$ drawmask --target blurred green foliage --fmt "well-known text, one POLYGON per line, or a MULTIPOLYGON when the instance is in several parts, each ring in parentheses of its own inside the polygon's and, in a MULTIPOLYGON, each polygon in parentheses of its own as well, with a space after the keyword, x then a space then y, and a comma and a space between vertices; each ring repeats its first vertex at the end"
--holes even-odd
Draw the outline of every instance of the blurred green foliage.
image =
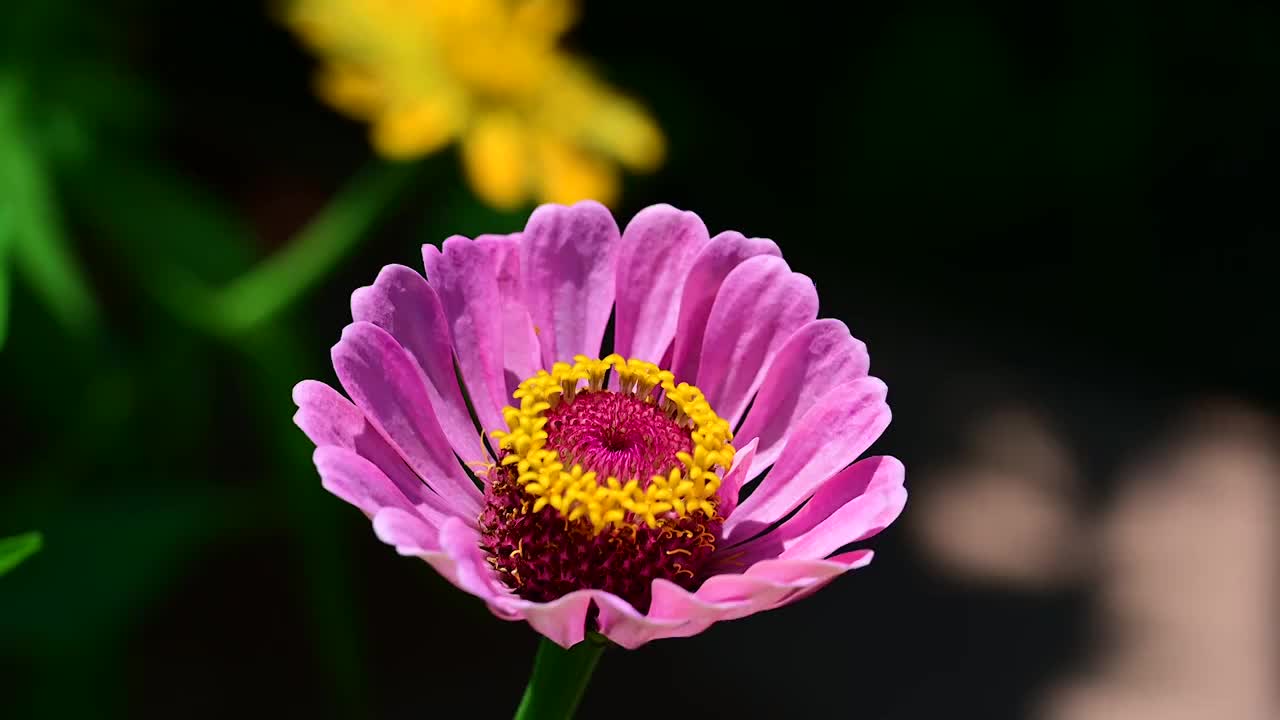
POLYGON ((42 536, 37 532, 29 532, 19 535, 0 539, 0 576, 4 575, 28 557, 38 551, 42 544, 42 536))
MULTIPOLYGON (((440 178, 441 163, 397 164, 371 160, 289 237, 265 238, 221 193, 176 165, 160 143, 171 108, 160 90, 129 66, 130 19, 146 18, 157 6, 130 2, 114 8, 57 0, 0 12, 0 276, 0 342, 7 338, 3 368, 29 376, 7 399, 26 447, 7 469, 0 528, 36 520, 49 538, 41 562, 8 579, 0 595, 0 658, 20 658, 27 687, 15 709, 20 717, 128 716, 132 666, 123 662, 144 617, 207 549, 242 542, 281 542, 295 549, 307 628, 326 686, 321 706, 348 718, 368 713, 360 616, 350 589, 356 582, 342 531, 345 508, 319 493, 308 445, 290 422, 289 388, 303 377, 326 376, 323 353, 303 352, 296 302, 343 262, 409 188, 440 178), (68 673, 78 678, 80 693, 57 691, 68 673), (210 443, 240 442, 235 450, 210 443)), ((491 230, 497 215, 450 188, 447 213, 491 230)), ((23 535, 0 552, 3 569, 38 546, 23 535)))
POLYGON ((25 277, 59 319, 69 328, 83 333, 95 322, 97 310, 90 291, 71 251, 53 188, 49 159, 41 153, 42 145, 32 131, 25 111, 28 91, 19 77, 0 72, 0 203, 0 217, 4 218, 0 232, 0 253, 3 257, 2 267, 11 266, 25 277))

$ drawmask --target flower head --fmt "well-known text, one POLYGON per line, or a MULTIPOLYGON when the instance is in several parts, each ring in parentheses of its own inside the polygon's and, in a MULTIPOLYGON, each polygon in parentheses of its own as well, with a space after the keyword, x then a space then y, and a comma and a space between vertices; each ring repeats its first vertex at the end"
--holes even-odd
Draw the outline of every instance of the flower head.
POLYGON ((791 271, 772 242, 727 231, 711 238, 697 215, 661 205, 642 210, 621 233, 605 207, 585 201, 571 207, 543 205, 520 234, 447 239, 441 248, 424 246, 426 276, 394 264, 352 296, 353 320, 332 352, 335 370, 351 401, 322 383, 306 380, 295 388, 298 426, 316 443, 315 461, 325 487, 371 516, 376 535, 402 553, 423 558, 458 587, 483 599, 501 618, 524 621, 566 648, 582 640, 589 628, 628 648, 659 638, 693 635, 716 623, 791 603, 871 559, 871 550, 844 548, 887 527, 904 506, 903 466, 890 456, 857 460, 889 423, 885 384, 869 376, 867 351, 837 319, 817 319, 817 295, 810 279, 791 271), (612 316, 612 348, 601 348, 612 316))
POLYGON ((577 4, 569 0, 289 0, 284 19, 325 60, 317 80, 320 94, 336 108, 371 125, 371 139, 377 151, 390 158, 413 158, 428 154, 460 138, 464 167, 473 187, 487 202, 500 207, 515 207, 532 197, 551 202, 571 202, 590 197, 610 201, 618 193, 618 164, 640 171, 652 170, 662 161, 664 138, 643 108, 602 84, 578 61, 558 48, 558 41, 574 20, 577 4))

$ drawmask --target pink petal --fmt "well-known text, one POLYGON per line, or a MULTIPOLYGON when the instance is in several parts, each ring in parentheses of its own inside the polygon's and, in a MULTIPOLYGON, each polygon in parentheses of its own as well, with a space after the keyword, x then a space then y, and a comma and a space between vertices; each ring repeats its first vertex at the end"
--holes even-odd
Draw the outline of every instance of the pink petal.
POLYGON ((753 563, 744 574, 792 586, 807 586, 832 579, 849 570, 863 567, 871 562, 872 550, 860 549, 825 559, 768 559, 753 563))
POLYGON ((873 536, 888 526, 901 514, 907 499, 906 488, 898 487, 877 492, 870 492, 849 503, 832 514, 808 533, 797 538, 782 554, 783 558, 798 557, 807 558, 824 557, 844 546, 873 536))
POLYGON ((597 358, 615 297, 615 274, 619 235, 615 220, 604 206, 592 201, 583 201, 572 206, 544 205, 533 211, 522 237, 523 249, 520 263, 524 278, 525 297, 541 346, 543 366, 549 369, 556 361, 570 361, 576 353, 597 358))
POLYGON ((824 396, 797 424, 777 462, 752 495, 745 500, 725 523, 723 537, 728 542, 745 540, 765 529, 783 517, 811 495, 821 483, 853 461, 876 440, 890 422, 890 411, 885 402, 887 387, 877 378, 865 377, 839 387, 824 396))
POLYGON ((752 470, 758 473, 772 464, 778 457, 791 431, 803 415, 829 390, 867 375, 869 360, 865 345, 852 337, 844 323, 834 319, 820 319, 807 324, 789 338, 770 364, 758 393, 737 436, 741 438, 759 437, 760 443, 752 470))
POLYGON ((424 497, 436 495, 405 463, 397 451, 386 442, 361 411, 336 391, 323 383, 311 380, 305 380, 296 385, 293 392, 293 398, 299 409, 294 416, 294 421, 317 447, 336 446, 352 450, 371 462, 398 487, 401 493, 413 503, 425 502, 424 497))
POLYGON ((882 456, 864 459, 843 470, 825 482, 799 512, 780 526, 760 537, 725 551, 745 562, 774 557, 789 558, 821 558, 850 543, 870 537, 891 523, 900 513, 906 501, 903 464, 895 458, 882 456))
POLYGON ((582 641, 585 637, 586 619, 595 591, 585 590, 575 592, 548 603, 535 603, 519 599, 503 584, 485 558, 478 531, 456 518, 447 519, 436 532, 416 517, 399 508, 382 509, 374 518, 374 531, 382 541, 394 546, 401 555, 421 557, 444 577, 460 589, 484 600, 497 617, 507 620, 526 620, 536 630, 566 648, 582 641))
POLYGON ((398 508, 391 507, 378 511, 373 523, 375 533, 380 540, 395 547, 399 554, 422 558, 444 577, 457 587, 490 603, 500 603, 510 595, 509 591, 496 577, 492 569, 484 560, 484 555, 479 545, 480 537, 478 531, 458 518, 449 518, 435 531, 418 518, 398 508))
POLYGON ((396 507, 384 507, 373 516, 373 526, 375 534, 381 541, 396 548, 399 554, 407 556, 420 556, 427 553, 439 552, 438 526, 432 526, 417 515, 396 507))
POLYGON ((677 632, 688 623, 683 619, 671 619, 649 618, 639 612, 627 602, 607 592, 597 591, 593 595, 598 611, 597 621, 599 632, 610 640, 627 649, 634 649, 654 639, 677 632))
POLYGON ((818 299, 813 283, 805 276, 792 272, 781 258, 766 256, 748 259, 728 274, 720 288, 707 323, 696 383, 718 414, 736 426, 764 377, 764 370, 791 335, 805 324, 815 319, 818 309, 818 299))
POLYGON ((452 343, 464 384, 482 428, 486 431, 504 427, 501 410, 507 403, 508 396, 503 368, 504 358, 502 299, 496 274, 492 250, 468 239, 455 236, 442 243, 443 250, 430 245, 423 245, 423 257, 428 279, 438 295, 448 321, 452 343))
POLYGON ((579 590, 547 603, 528 603, 522 606, 519 612, 520 617, 525 620, 538 632, 565 648, 571 647, 585 639, 587 615, 590 609, 592 600, 597 593, 587 590, 579 590))
POLYGON ((430 403, 454 451, 468 462, 481 462, 489 458, 459 388, 454 366, 449 327, 439 298, 423 277, 411 269, 400 265, 387 265, 380 273, 372 286, 360 288, 353 293, 351 301, 353 320, 370 322, 386 330, 413 358, 422 371, 430 403))
POLYGON ((454 575, 451 579, 461 588, 487 601, 510 595, 510 590, 500 581, 492 567, 485 560, 485 554, 480 545, 481 539, 478 529, 454 518, 441 526, 439 536, 441 550, 448 555, 454 566, 454 575))
POLYGON ((433 527, 438 527, 447 519, 454 516, 452 511, 438 495, 429 491, 422 493, 423 497, 416 501, 409 498, 375 465, 351 450, 336 446, 324 446, 316 449, 313 454, 313 460, 321 477, 323 487, 339 498, 358 508, 368 516, 373 517, 383 508, 394 507, 416 514, 424 519, 433 527))
POLYGON ((766 609, 792 592, 792 587, 745 574, 741 575, 719 575, 709 578, 694 594, 679 598, 673 593, 663 599, 663 615, 670 615, 677 612, 693 615, 701 623, 707 620, 720 621, 742 618, 766 609))
POLYGON ((740 493, 743 486, 752 479, 751 469, 754 465, 754 458, 756 454, 758 439, 754 438, 744 446, 737 449, 731 469, 723 477, 721 487, 717 493, 720 501, 717 509, 721 516, 727 518, 733 513, 737 506, 740 493))
POLYGON ((503 332, 504 357, 503 364, 506 377, 506 403, 511 404, 511 395, 521 381, 535 373, 541 366, 541 348, 528 310, 524 303, 524 294, 520 264, 521 242, 519 234, 505 235, 480 235, 475 242, 489 249, 492 254, 499 292, 503 332))
POLYGON ((762 255, 781 257, 781 252, 771 240, 756 238, 746 238, 739 233, 729 231, 718 234, 707 243, 693 260, 680 294, 677 325, 671 362, 663 367, 671 367, 678 381, 692 382, 698 374, 706 326, 717 294, 724 280, 730 272, 747 259, 762 255))
POLYGON ((368 322, 356 322, 344 329, 342 338, 332 349, 334 367, 345 390, 377 430, 399 453, 413 470, 462 515, 479 515, 482 495, 459 464, 432 409, 421 372, 407 352, 384 330, 368 322))
POLYGON ((772 560, 755 564, 742 573, 712 576, 694 593, 664 580, 653 582, 653 598, 648 614, 642 614, 623 601, 607 593, 596 592, 595 601, 599 609, 600 632, 623 647, 633 649, 653 640, 675 637, 687 637, 703 631, 716 622, 735 619, 790 603, 813 592, 844 572, 865 565, 870 559, 870 551, 856 551, 827 560, 772 560))
MULTIPOLYGON (((870 564, 873 558, 873 551, 866 549, 861 549, 828 558, 827 563, 836 563, 844 567, 844 571, 862 568, 870 564)), ((817 592, 834 580, 834 576, 797 590, 774 606, 774 608, 781 607, 801 600, 817 592)), ((790 561, 777 561, 781 562, 792 562, 790 561)))
POLYGON ((670 345, 676 329, 681 291, 694 259, 710 239, 705 226, 697 214, 678 210, 668 205, 660 204, 643 209, 629 222, 622 235, 618 256, 616 288, 615 353, 659 363, 670 345))

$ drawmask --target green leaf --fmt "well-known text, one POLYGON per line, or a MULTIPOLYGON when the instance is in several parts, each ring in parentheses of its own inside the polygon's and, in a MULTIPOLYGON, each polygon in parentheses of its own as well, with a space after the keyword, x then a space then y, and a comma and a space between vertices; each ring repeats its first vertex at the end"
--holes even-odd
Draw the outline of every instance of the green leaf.
POLYGON ((0 351, 4 347, 7 336, 8 320, 9 287, 7 251, 12 232, 7 207, 0 199, 0 351))
POLYGON ((247 257, 226 257, 229 248, 253 247, 252 230, 208 193, 160 167, 118 167, 110 187, 98 188, 95 175, 72 177, 72 197, 94 225, 115 239, 141 286, 176 317, 203 331, 229 339, 265 326, 332 270, 394 206, 394 201, 418 174, 420 165, 375 161, 341 188, 328 204, 279 251, 246 270, 247 257), (187 238, 183 248, 172 248, 175 235, 187 238), (153 209, 145 215, 133 211, 138 204, 153 209), (210 252, 220 253, 223 257, 203 257, 210 252), (235 278, 226 277, 234 267, 235 278))
POLYGON ((0 576, 4 575, 42 547, 42 535, 38 532, 29 532, 15 536, 0 539, 0 576))
POLYGON ((260 263, 217 294, 215 301, 216 319, 225 330, 235 333, 252 329, 273 317, 312 286, 346 256, 393 204, 394 199, 415 175, 418 165, 377 161, 352 178, 317 216, 280 251, 260 263))
POLYGON ((14 78, 0 75, 0 197, 6 198, 12 228, 10 254, 16 271, 21 272, 63 324, 76 332, 90 329, 98 313, 93 297, 71 251, 55 196, 52 179, 42 157, 38 154, 24 124, 21 87, 14 78))

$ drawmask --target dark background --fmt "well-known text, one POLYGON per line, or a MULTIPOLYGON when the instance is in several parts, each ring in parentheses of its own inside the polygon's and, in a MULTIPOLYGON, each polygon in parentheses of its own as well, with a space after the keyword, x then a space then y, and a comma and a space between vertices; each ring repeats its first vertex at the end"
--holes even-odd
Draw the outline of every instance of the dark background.
MULTIPOLYGON (((327 352, 349 317, 348 294, 389 262, 419 265, 419 246, 454 233, 518 230, 528 212, 501 214, 481 207, 461 181, 455 150, 431 157, 395 212, 334 270, 261 331, 230 340, 195 331, 155 298, 169 268, 222 282, 279 248, 370 155, 363 128, 326 109, 309 91, 314 59, 256 3, 175 4, 140 0, 85 4, 61 1, 0 10, 0 69, 31 77, 30 125, 46 144, 56 200, 98 309, 77 333, 55 320, 36 284, 14 273, 3 373, 0 535, 41 529, 46 548, 0 582, 0 691, 9 717, 305 716, 310 717, 505 717, 516 707, 538 638, 526 625, 501 622, 419 562, 401 558, 374 538, 363 516, 320 490, 307 441, 291 424, 290 387, 301 378, 333 379, 327 352)), ((928 491, 928 471, 961 455, 963 428, 988 409, 1012 402, 1043 414, 1083 468, 1086 516, 1107 508, 1114 472, 1207 397, 1231 399, 1264 413, 1276 412, 1274 295, 1280 10, 1267 4, 1077 2, 856 4, 839 14, 822 4, 589 3, 567 44, 649 106, 669 136, 669 160, 656 176, 629 179, 618 219, 657 201, 699 212, 709 227, 776 239, 792 267, 817 282, 824 316, 840 317, 871 349, 874 373, 888 382, 895 421, 875 450, 903 458, 912 494, 928 491)), ((607 652, 583 706, 582 717, 906 717, 1025 717, 1048 685, 1095 649, 1089 582, 1031 589, 940 573, 912 536, 912 502, 901 521, 872 542, 877 561, 802 603, 637 650, 607 652)))

